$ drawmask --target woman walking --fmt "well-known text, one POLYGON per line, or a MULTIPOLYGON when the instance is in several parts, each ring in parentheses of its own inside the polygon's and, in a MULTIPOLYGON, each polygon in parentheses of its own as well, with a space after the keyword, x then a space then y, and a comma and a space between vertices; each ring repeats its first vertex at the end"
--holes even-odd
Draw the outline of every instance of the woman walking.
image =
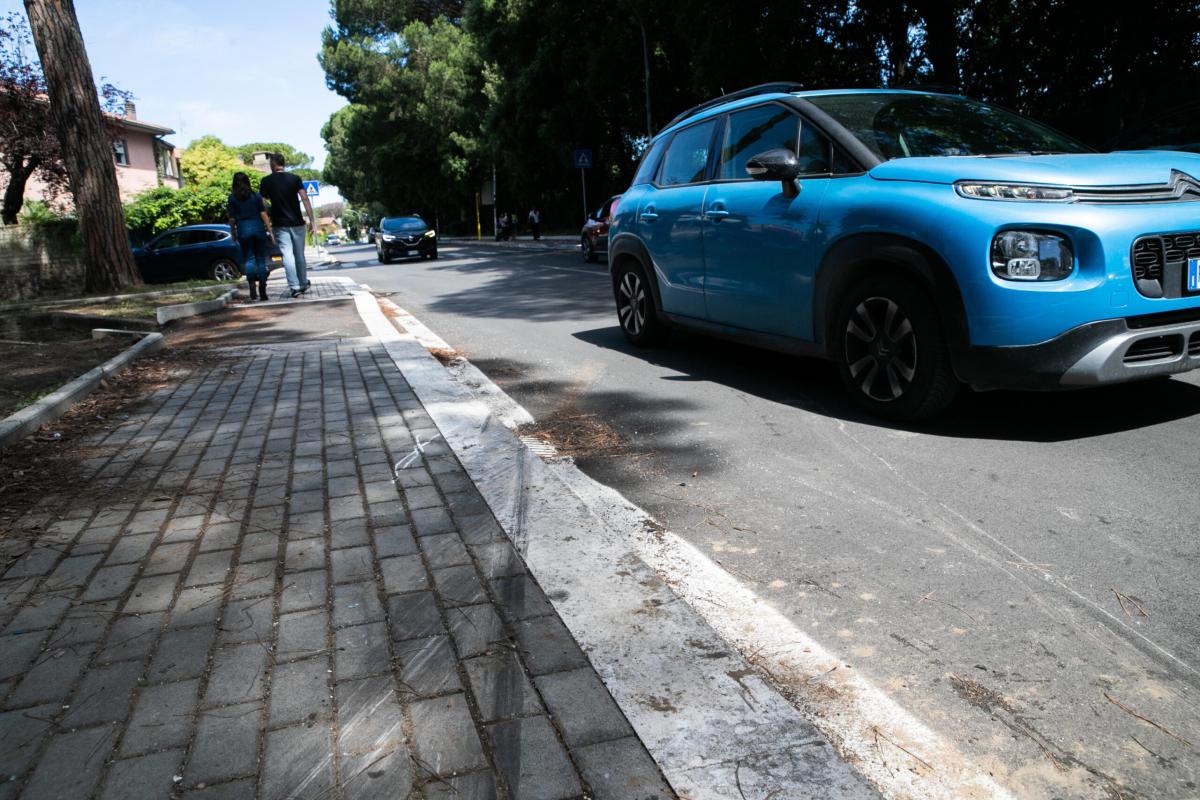
POLYGON ((253 191, 247 173, 238 172, 233 175, 231 192, 227 202, 231 232, 234 242, 240 244, 251 301, 267 301, 266 283, 268 274, 266 247, 268 239, 274 241, 269 219, 261 195, 253 191))

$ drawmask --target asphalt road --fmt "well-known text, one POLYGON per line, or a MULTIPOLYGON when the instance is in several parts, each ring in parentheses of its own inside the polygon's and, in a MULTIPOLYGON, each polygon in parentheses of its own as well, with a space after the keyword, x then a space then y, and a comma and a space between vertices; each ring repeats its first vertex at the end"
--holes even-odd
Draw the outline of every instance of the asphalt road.
POLYGON ((945 417, 928 428, 901 428, 860 416, 848 406, 831 366, 690 335, 677 335, 663 349, 639 350, 626 345, 616 324, 605 264, 585 265, 576 253, 511 250, 483 245, 443 245, 441 261, 377 264, 369 247, 333 248, 346 267, 339 271, 386 293, 464 354, 539 420, 579 412, 618 435, 624 447, 579 459, 586 472, 624 493, 769 600, 791 620, 972 757, 1021 797, 1200 798, 1200 379, 1194 374, 1146 384, 1067 394, 965 393, 945 417))

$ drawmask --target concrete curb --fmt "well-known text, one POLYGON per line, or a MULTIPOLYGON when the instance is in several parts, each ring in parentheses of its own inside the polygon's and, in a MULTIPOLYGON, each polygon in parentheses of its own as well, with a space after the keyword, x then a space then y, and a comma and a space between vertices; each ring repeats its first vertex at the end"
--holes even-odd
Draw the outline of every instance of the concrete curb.
POLYGON ((187 303, 159 307, 156 311, 156 316, 159 326, 164 325, 174 320, 202 314, 210 313, 224 308, 228 303, 230 299, 238 294, 238 287, 234 286, 219 297, 212 300, 187 303))
POLYGON ((37 301, 0 305, 0 313, 11 311, 20 311, 32 308, 43 308, 52 309, 60 306, 84 303, 97 303, 128 299, 154 297, 176 294, 186 291, 204 291, 207 287, 197 287, 193 289, 160 290, 145 292, 106 296, 69 298, 57 300, 37 301))
POLYGON ((0 449, 6 448, 43 425, 56 420, 71 407, 97 388, 104 378, 118 373, 140 356, 161 349, 164 345, 164 337, 159 333, 147 333, 139 341, 101 365, 92 369, 34 403, 0 421, 0 449))

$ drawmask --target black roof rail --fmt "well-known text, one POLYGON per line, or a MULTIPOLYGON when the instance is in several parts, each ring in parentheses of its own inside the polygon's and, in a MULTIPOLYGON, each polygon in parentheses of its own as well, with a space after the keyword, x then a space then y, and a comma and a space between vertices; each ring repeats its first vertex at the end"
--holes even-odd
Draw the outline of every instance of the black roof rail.
POLYGON ((670 121, 664 128, 668 128, 703 111, 724 103, 761 94, 774 93, 786 93, 803 90, 803 85, 792 82, 773 82, 758 85, 726 94, 697 105, 683 112, 670 121))

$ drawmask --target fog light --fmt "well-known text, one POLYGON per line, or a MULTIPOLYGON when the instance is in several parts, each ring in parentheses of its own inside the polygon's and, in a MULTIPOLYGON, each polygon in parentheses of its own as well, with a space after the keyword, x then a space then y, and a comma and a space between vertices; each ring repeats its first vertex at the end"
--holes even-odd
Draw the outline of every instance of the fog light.
POLYGON ((1051 233, 1028 231, 1004 231, 993 239, 991 250, 991 264, 994 274, 1003 279, 1022 281, 1045 281, 1060 280, 1069 276, 1074 269, 1074 257, 1069 241, 1063 236, 1051 233))

